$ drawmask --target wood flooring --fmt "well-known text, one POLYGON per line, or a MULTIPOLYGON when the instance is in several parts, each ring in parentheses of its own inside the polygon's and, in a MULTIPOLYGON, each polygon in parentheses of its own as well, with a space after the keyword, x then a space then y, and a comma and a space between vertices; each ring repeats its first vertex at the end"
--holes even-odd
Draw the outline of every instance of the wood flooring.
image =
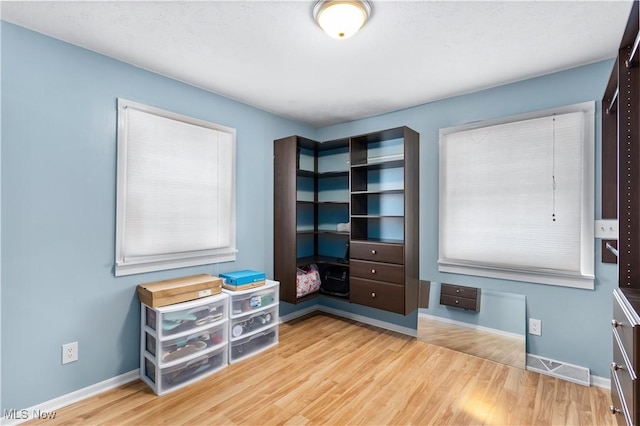
POLYGON ((425 343, 414 338, 360 323, 323 314, 317 314, 280 325, 280 343, 275 347, 224 369, 192 385, 161 397, 156 397, 146 385, 139 380, 58 410, 54 420, 33 421, 29 424, 133 425, 390 425, 564 425, 613 425, 616 419, 608 410, 610 403, 609 391, 595 387, 586 387, 425 343))

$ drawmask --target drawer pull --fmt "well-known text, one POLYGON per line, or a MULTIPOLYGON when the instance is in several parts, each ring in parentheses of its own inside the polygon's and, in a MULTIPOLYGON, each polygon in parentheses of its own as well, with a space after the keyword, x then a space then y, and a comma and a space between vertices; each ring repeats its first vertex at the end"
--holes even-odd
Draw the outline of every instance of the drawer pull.
POLYGON ((617 414, 621 412, 621 410, 612 405, 610 406, 609 407, 609 408, 612 414, 617 414))
POLYGON ((376 270, 375 269, 371 269, 371 273, 374 274, 376 273, 376 270))
POLYGON ((612 370, 616 371, 618 370, 622 370, 625 368, 621 365, 619 365, 615 362, 612 362, 611 365, 612 370))
POLYGON ((460 293, 460 289, 456 289, 456 293, 460 293))
POLYGON ((616 319, 612 319, 611 322, 612 327, 616 328, 623 325, 622 324, 622 323, 617 321, 616 319))
POLYGON ((377 255, 377 251, 375 250, 371 250, 371 254, 375 255, 376 253, 377 255))
POLYGON ((455 304, 459 304, 459 300, 456 299, 455 302, 455 304))
POLYGON ((371 295, 372 298, 375 298, 376 297, 376 293, 374 292, 372 292, 371 295))

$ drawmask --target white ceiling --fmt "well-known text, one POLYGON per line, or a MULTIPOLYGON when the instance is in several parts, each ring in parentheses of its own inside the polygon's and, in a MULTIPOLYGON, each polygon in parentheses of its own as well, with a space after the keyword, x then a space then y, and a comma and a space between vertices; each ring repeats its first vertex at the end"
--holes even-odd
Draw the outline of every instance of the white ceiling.
POLYGON ((318 127, 362 118, 615 57, 631 6, 631 1, 373 1, 372 18, 359 33, 347 40, 335 40, 324 34, 311 18, 314 0, 294 1, 144 1, 2 2, 2 19, 286 117, 318 127))

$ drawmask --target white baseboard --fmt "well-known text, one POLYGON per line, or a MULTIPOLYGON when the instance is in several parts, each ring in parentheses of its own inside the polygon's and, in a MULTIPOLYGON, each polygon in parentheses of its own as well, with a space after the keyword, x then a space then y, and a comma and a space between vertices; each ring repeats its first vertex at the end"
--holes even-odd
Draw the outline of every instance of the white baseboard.
POLYGON ((427 318, 432 320, 454 325, 465 327, 485 332, 503 336, 506 337, 519 339, 526 340, 526 336, 515 333, 505 331, 482 326, 474 324, 470 324, 465 322, 459 321, 424 313, 418 313, 418 317, 427 318))
POLYGON ((328 313, 370 325, 396 332, 414 337, 417 337, 417 330, 406 327, 383 321, 352 313, 338 309, 320 305, 318 307, 319 311, 328 313))
POLYGON ((296 311, 286 315, 282 316, 279 317, 280 324, 281 323, 282 323, 290 321, 295 319, 312 313, 318 311, 318 306, 317 304, 296 311))
POLYGON ((99 394, 135 380, 139 378, 139 368, 129 372, 86 387, 40 404, 26 409, 15 410, 16 415, 13 417, 21 417, 17 419, 11 418, 6 418, 6 412, 4 417, 0 418, 0 424, 5 425, 16 425, 39 417, 39 415, 47 416, 46 418, 51 418, 56 415, 54 411, 85 399, 99 394))
POLYGON ((591 385, 605 389, 610 390, 611 381, 610 378, 606 378, 592 375, 590 376, 591 384, 591 385))
POLYGON ((338 309, 316 304, 284 316, 280 318, 281 322, 286 322, 317 311, 331 314, 363 323, 414 337, 417 337, 417 330, 387 322, 352 313, 338 309))

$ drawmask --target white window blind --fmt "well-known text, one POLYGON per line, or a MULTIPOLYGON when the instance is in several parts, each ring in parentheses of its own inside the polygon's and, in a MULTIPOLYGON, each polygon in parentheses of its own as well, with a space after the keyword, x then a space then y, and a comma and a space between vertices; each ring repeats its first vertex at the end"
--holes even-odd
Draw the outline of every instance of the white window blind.
POLYGON ((581 288, 593 288, 593 125, 593 102, 536 114, 532 117, 515 121, 477 124, 471 128, 460 127, 440 130, 440 209, 439 270, 443 271, 581 288))
POLYGON ((235 130, 128 101, 118 99, 118 158, 116 275, 124 275, 149 271, 235 260, 236 252, 235 211, 235 130))

